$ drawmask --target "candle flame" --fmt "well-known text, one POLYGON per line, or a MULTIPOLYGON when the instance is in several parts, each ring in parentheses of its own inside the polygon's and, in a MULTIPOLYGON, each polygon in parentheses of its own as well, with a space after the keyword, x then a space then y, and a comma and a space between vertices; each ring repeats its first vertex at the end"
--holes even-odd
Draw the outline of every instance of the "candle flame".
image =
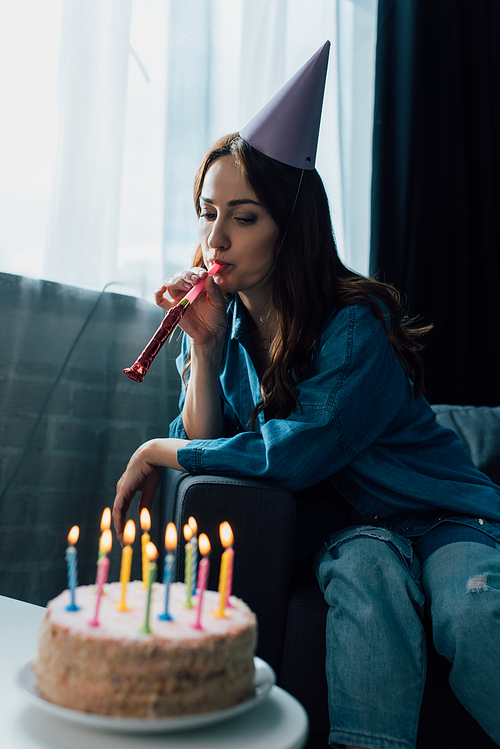
POLYGON ((110 529, 105 529, 102 534, 100 541, 100 548, 105 554, 109 553, 112 547, 112 533, 110 529))
POLYGON ((165 536, 165 545, 168 550, 175 550, 177 543, 177 531, 174 523, 170 522, 167 526, 165 536))
POLYGON ((185 540, 188 542, 190 541, 193 535, 193 532, 191 527, 187 524, 183 526, 183 532, 185 540))
POLYGON ((147 542, 145 550, 146 555, 150 561, 152 561, 158 557, 159 555, 155 545, 151 542, 147 542))
POLYGON ((193 535, 197 533, 198 528, 197 523, 194 517, 190 516, 188 520, 188 524, 192 531, 193 531, 193 535))
POLYGON ((148 508, 142 508, 140 515, 140 521, 141 529, 145 532, 149 531, 151 527, 151 517, 148 508))
POLYGON ((123 534, 123 537, 126 544, 133 544, 135 539, 136 531, 135 522, 131 519, 126 522, 123 534))
POLYGON ((220 536, 222 545, 226 548, 232 546, 234 538, 232 530, 230 524, 226 521, 220 524, 220 536))
POLYGON ((111 527, 111 509, 108 507, 103 510, 101 519, 100 528, 101 532, 103 532, 111 527))
POLYGON ((210 552, 211 548, 210 542, 206 534, 202 533, 199 537, 199 550, 201 555, 205 556, 210 552))
POLYGON ((78 541, 79 535, 79 527, 75 525, 71 529, 68 535, 68 542, 73 545, 78 541))

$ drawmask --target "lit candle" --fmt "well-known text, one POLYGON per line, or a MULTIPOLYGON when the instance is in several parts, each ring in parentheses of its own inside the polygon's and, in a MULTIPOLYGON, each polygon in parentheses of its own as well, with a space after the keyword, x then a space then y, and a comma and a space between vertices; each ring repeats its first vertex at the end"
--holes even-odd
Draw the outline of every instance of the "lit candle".
POLYGON ((196 595, 198 564, 198 540, 197 535, 198 527, 195 518, 191 516, 188 520, 188 524, 193 532, 193 535, 191 539, 192 551, 191 574, 192 585, 191 588, 191 595, 196 595))
POLYGON ((230 572, 232 578, 232 572, 233 550, 232 552, 233 535, 231 527, 226 521, 220 525, 220 534, 221 542, 225 549, 223 555, 222 553, 219 583, 219 589, 220 597, 218 610, 213 614, 219 618, 223 618, 227 616, 225 610, 230 572))
POLYGON ((199 538, 199 548, 202 558, 199 565, 198 584, 198 597, 196 618, 195 623, 190 626, 196 629, 203 629, 200 622, 203 594, 207 586, 209 570, 209 561, 208 556, 211 548, 209 539, 206 535, 202 533, 199 538))
POLYGON ((167 526, 165 536, 165 544, 167 551, 165 558, 163 581, 165 585, 165 609, 164 613, 159 615, 159 619, 164 620, 172 620, 173 617, 168 613, 170 585, 172 581, 174 564, 174 553, 177 543, 177 532, 174 523, 170 522, 167 526))
MULTIPOLYGON (((103 510, 100 525, 101 537, 103 532, 111 528, 111 509, 108 507, 103 510)), ((104 555, 102 549, 101 542, 99 545, 98 558, 98 562, 104 555)), ((98 582, 97 577, 99 571, 99 567, 97 567, 97 572, 95 585, 97 586, 98 582)))
POLYGON ((146 556, 148 560, 147 581, 147 599, 144 625, 139 630, 140 632, 148 634, 152 632, 149 621, 150 619, 150 612, 152 588, 153 584, 156 579, 157 571, 157 565, 154 560, 158 557, 158 552, 155 546, 152 542, 147 542, 145 550, 146 556))
POLYGON ((185 579, 184 579, 186 590, 186 600, 184 604, 186 608, 192 608, 193 604, 191 600, 192 580, 192 552, 193 548, 191 542, 193 532, 190 526, 186 524, 183 529, 184 537, 186 541, 185 550, 185 579))
POLYGON ((227 553, 229 559, 228 564, 226 593, 225 608, 232 608, 233 606, 230 601, 230 597, 232 592, 233 572, 234 562, 234 552, 232 544, 233 542, 233 533, 230 525, 227 521, 221 525, 225 527, 221 531, 228 540, 230 539, 231 544, 227 549, 225 553, 227 553))
POLYGON ((122 611, 128 611, 130 610, 126 603, 126 591, 127 585, 130 580, 132 559, 133 553, 132 545, 135 539, 136 529, 134 521, 130 519, 126 522, 123 534, 125 545, 122 551, 122 555, 120 573, 120 583, 122 584, 121 599, 116 605, 117 610, 122 611))
POLYGON ((146 589, 148 585, 147 574, 148 574, 149 560, 146 553, 146 546, 149 541, 150 543, 150 536, 148 532, 151 527, 151 517, 147 508, 142 508, 140 515, 140 523, 143 533, 141 538, 142 560, 142 567, 143 583, 142 588, 146 589))
POLYGON ((77 552, 75 545, 79 537, 79 526, 73 526, 68 535, 68 539, 69 545, 66 550, 66 556, 68 575, 68 585, 71 595, 71 602, 67 607, 67 611, 76 611, 81 608, 75 604, 75 591, 78 584, 77 563, 77 552))
POLYGON ((112 546, 112 535, 111 530, 107 529, 102 533, 100 543, 100 550, 102 554, 98 560, 97 565, 98 569, 97 576, 97 596, 95 612, 93 620, 88 622, 89 626, 99 626, 98 616, 104 585, 106 582, 108 575, 110 562, 107 556, 112 546))

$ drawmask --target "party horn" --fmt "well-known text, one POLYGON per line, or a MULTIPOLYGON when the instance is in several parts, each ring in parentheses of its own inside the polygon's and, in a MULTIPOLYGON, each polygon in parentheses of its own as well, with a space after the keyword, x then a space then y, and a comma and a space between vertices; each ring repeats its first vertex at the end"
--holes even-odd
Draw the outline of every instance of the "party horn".
MULTIPOLYGON (((188 308, 194 301, 203 289, 205 285, 205 278, 199 280, 181 301, 167 312, 160 325, 149 342, 133 365, 123 370, 128 377, 138 382, 142 382, 151 364, 163 345, 174 329, 188 308)), ((215 275, 221 266, 215 262, 208 271, 208 275, 215 275)))

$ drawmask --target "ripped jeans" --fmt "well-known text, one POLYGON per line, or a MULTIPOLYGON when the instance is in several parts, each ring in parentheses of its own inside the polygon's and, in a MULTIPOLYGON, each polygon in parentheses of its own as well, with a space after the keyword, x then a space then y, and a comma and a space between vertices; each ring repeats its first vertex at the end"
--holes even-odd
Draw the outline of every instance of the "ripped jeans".
POLYGON ((329 693, 331 747, 342 747, 346 744, 376 749, 413 749, 416 744, 418 722, 426 672, 426 644, 422 621, 425 606, 430 608, 436 649, 451 662, 450 684, 457 697, 495 742, 500 745, 500 544, 494 543, 494 547, 471 541, 449 543, 436 549, 421 566, 411 541, 380 527, 355 526, 333 534, 316 557, 316 575, 328 605, 326 667, 329 693))

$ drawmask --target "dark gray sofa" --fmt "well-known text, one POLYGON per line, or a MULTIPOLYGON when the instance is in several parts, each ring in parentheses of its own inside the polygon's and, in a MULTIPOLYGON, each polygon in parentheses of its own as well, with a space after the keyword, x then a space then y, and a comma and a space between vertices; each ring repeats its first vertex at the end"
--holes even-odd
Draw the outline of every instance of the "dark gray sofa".
MULTIPOLYGON (((307 709, 310 721, 309 749, 328 746, 327 738, 329 729, 324 664, 325 652, 324 635, 327 607, 314 579, 294 579, 291 575, 291 555, 295 510, 294 498, 288 492, 261 482, 213 476, 190 476, 169 470, 163 497, 164 522, 172 518, 180 528, 192 514, 211 539, 218 539, 218 523, 223 519, 230 522, 236 534, 234 592, 248 602, 257 613, 259 624, 258 654, 270 663, 276 671, 279 685, 297 697, 307 709)), ((483 749, 496 746, 455 698, 447 682, 448 663, 437 654, 429 638, 428 673, 419 729, 418 749, 483 749)), ((434 407, 439 423, 455 429, 478 467, 489 475, 495 482, 500 483, 500 408, 439 405, 434 407)), ((217 587, 217 570, 214 564, 211 571, 210 587, 217 587)), ((178 569, 182 569, 182 543, 177 550, 178 569)), ((215 558, 221 550, 214 548, 215 558)))

